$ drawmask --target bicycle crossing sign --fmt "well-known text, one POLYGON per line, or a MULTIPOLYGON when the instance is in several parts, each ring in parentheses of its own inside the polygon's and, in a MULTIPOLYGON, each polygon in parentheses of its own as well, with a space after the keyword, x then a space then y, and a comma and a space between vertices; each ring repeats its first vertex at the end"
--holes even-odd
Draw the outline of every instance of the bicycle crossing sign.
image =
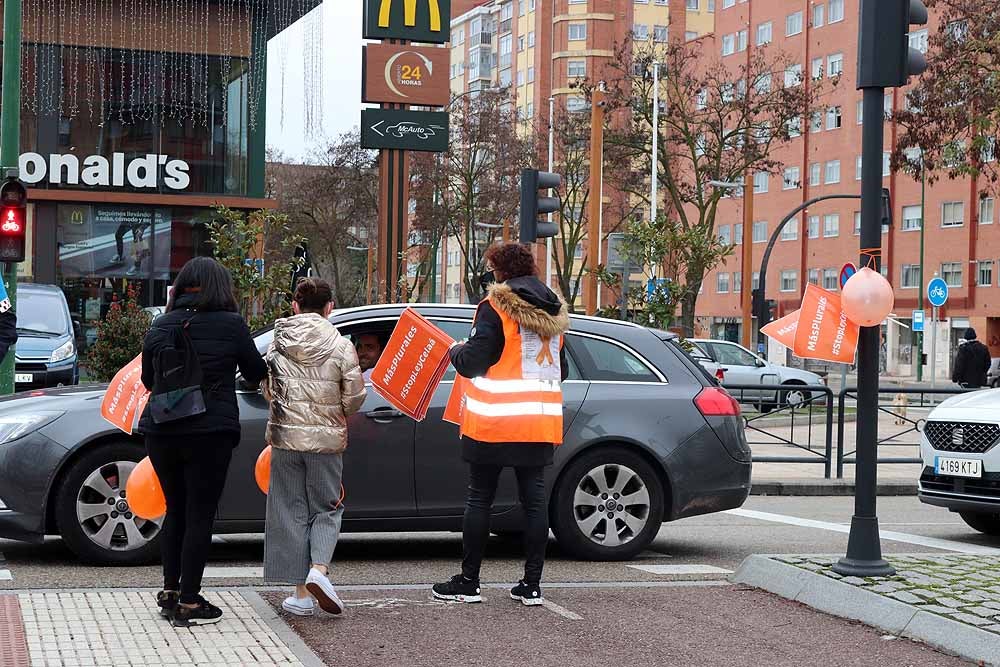
POLYGON ((935 277, 927 284, 927 294, 928 300, 933 307, 940 307, 944 305, 948 299, 949 289, 947 284, 941 277, 935 277))

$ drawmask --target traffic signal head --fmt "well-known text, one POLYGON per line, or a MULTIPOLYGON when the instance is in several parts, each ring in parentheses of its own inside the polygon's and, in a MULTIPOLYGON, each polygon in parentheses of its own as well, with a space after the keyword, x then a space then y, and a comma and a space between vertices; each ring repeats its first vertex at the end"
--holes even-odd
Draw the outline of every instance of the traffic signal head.
POLYGON ((519 221, 520 225, 520 234, 519 239, 521 243, 534 243, 539 238, 555 237, 558 233, 558 227, 556 223, 539 220, 539 216, 558 211, 560 207, 559 197, 539 196, 539 190, 552 188, 557 190, 562 182, 559 174, 544 172, 532 169, 524 169, 521 176, 519 221))
POLYGON ((917 75, 926 70, 927 64, 923 53, 909 46, 909 26, 927 24, 928 10, 921 0, 861 0, 859 35, 857 89, 898 87, 906 85, 910 76, 917 75))
POLYGON ((0 262, 16 263, 25 261, 26 233, 26 216, 27 194, 26 188, 15 178, 8 178, 0 187, 0 262))

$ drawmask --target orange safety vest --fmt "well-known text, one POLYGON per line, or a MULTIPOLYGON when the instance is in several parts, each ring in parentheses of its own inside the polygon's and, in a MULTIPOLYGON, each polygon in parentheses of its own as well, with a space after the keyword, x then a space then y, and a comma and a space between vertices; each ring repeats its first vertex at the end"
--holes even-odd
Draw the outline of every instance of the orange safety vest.
POLYGON ((563 344, 563 337, 545 338, 520 326, 518 322, 498 308, 494 307, 502 322, 505 345, 500 359, 483 376, 467 380, 461 420, 461 434, 477 441, 489 443, 522 442, 561 444, 563 436, 563 405, 562 401, 560 351, 563 344))

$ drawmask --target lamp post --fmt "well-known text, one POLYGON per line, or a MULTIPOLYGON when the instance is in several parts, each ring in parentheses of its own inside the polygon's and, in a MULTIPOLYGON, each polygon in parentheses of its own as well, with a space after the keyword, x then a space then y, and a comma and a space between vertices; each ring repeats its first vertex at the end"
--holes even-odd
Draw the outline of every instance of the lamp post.
MULTIPOLYGON (((554 112, 554 95, 548 98, 549 105, 548 126, 548 158, 547 171, 552 173, 554 168, 554 124, 553 120, 554 112)), ((550 237, 546 239, 546 258, 545 265, 546 287, 551 288, 552 275, 552 267, 553 239, 550 237)), ((550 212, 547 217, 547 221, 551 223, 553 218, 553 213, 550 212)), ((548 193, 548 196, 552 196, 551 188, 548 193)))

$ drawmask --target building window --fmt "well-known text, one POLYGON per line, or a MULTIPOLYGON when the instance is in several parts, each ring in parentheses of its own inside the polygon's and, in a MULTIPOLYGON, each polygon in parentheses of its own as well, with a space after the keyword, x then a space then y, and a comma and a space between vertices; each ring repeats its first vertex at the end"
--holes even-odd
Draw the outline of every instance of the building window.
POLYGON ((784 270, 781 272, 780 285, 780 291, 785 292, 792 292, 797 291, 797 271, 793 270, 784 270))
POLYGON ((687 0, 686 5, 687 10, 697 11, 699 8, 699 0, 687 0))
POLYGON ((737 294, 741 292, 742 288, 741 272, 735 272, 732 274, 733 278, 733 292, 737 294))
POLYGON ((634 39, 637 40, 645 41, 649 39, 649 26, 642 24, 635 24, 633 27, 633 31, 634 39))
POLYGON ((824 26, 825 9, 825 5, 819 4, 813 7, 812 22, 813 20, 812 27, 817 28, 824 26))
POLYGON ((862 178, 862 155, 857 155, 856 158, 856 180, 860 181, 862 178))
POLYGON ((941 276, 949 287, 962 287, 962 262, 946 262, 941 264, 941 276))
POLYGON ((827 162, 825 166, 825 184, 835 184, 840 182, 840 160, 833 160, 827 162))
POLYGON ((518 0, 518 16, 525 16, 526 12, 526 5, 525 0, 518 0))
POLYGON ((853 216, 853 223, 854 221, 853 229, 853 235, 858 236, 860 235, 861 221, 861 215, 860 211, 854 211, 853 216))
POLYGON ((757 26, 756 33, 756 46, 762 46, 771 43, 772 39, 773 25, 769 20, 768 22, 762 23, 757 26))
POLYGON ((821 57, 812 60, 810 64, 810 70, 811 76, 813 80, 817 80, 822 78, 824 69, 823 67, 824 63, 824 59, 821 57))
POLYGON ((819 283, 819 273, 818 269, 808 269, 807 276, 807 282, 811 284, 818 285, 819 283))
POLYGON ((803 16, 801 11, 788 15, 786 18, 786 37, 796 35, 802 32, 803 26, 803 16))
POLYGON ((780 237, 782 241, 793 241, 798 239, 798 218, 793 218, 788 221, 782 229, 780 237))
POLYGON ((535 46, 535 32, 531 30, 528 34, 528 47, 530 48, 535 46))
POLYGON ((518 52, 522 52, 525 50, 526 46, 526 40, 525 36, 520 36, 518 39, 518 52))
POLYGON ((566 105, 567 112, 579 112, 584 110, 587 106, 586 101, 583 97, 573 96, 567 98, 566 105))
POLYGON ((734 245, 738 245, 742 243, 743 239, 743 228, 742 224, 734 224, 733 227, 733 233, 734 245))
POLYGON ((718 236, 720 243, 726 246, 732 245, 731 240, 731 229, 729 225, 722 225, 718 227, 718 236))
POLYGON ((568 39, 571 41, 585 41, 587 38, 587 23, 568 23, 568 39))
POLYGON ((837 269, 831 268, 823 270, 823 279, 822 288, 829 290, 836 290, 839 286, 839 273, 837 269))
POLYGON ((800 169, 797 165, 793 167, 785 167, 783 174, 783 190, 796 189, 800 187, 800 169))
POLYGON ((769 188, 769 174, 766 172, 756 172, 753 177, 754 189, 755 194, 767 193, 769 188))
POLYGON ((823 236, 827 238, 839 236, 839 214, 828 214, 824 216, 823 236))
POLYGON ((736 4, 735 0, 722 0, 722 9, 727 9, 732 7, 736 4))
POLYGON ((771 89, 772 77, 771 73, 767 72, 759 75, 754 84, 754 88, 758 94, 764 94, 769 93, 771 89))
POLYGON ((836 106, 827 108, 826 119, 826 130, 839 129, 842 125, 842 111, 840 106, 836 106))
POLYGON ((722 56, 727 56, 735 53, 735 34, 727 34, 722 37, 722 56))
POLYGON ((844 16, 844 0, 829 0, 828 5, 828 22, 832 24, 843 20, 844 16))
POLYGON ((525 118, 531 120, 534 115, 534 111, 533 104, 534 103, 530 102, 526 104, 525 118))
POLYGON ((821 184, 821 163, 812 163, 809 168, 809 182, 810 186, 817 186, 821 184))
POLYGON ((754 221, 752 229, 753 238, 752 243, 763 243, 768 240, 767 221, 754 221))
POLYGON ((729 282, 730 277, 728 273, 718 273, 717 276, 717 293, 723 294, 729 292, 729 282))
POLYGON ((953 201, 942 203, 942 227, 956 227, 964 225, 964 202, 960 201, 953 201))
POLYGON ((751 289, 760 289, 760 276, 759 272, 753 272, 752 274, 751 289))
POLYGON ((535 68, 530 66, 527 70, 527 82, 532 84, 535 80, 535 68))
POLYGON ((888 152, 883 152, 882 157, 882 176, 885 177, 889 176, 891 171, 891 154, 888 152))
POLYGON ((748 41, 748 32, 745 28, 737 33, 737 50, 741 52, 745 51, 747 49, 748 41))
POLYGON ((926 53, 928 48, 928 31, 926 28, 921 30, 911 31, 908 36, 909 47, 914 49, 922 53, 926 53))
POLYGON ((692 41, 698 38, 699 36, 698 32, 692 31, 685 31, 685 41, 692 41))
POLYGON ((992 224, 994 216, 994 199, 991 197, 980 198, 979 209, 979 224, 984 225, 992 224))
POLYGON ((823 128, 823 113, 819 111, 813 111, 810 115, 810 131, 814 133, 821 132, 823 128))
POLYGON ((715 0, 707 0, 707 11, 710 12, 714 13, 716 9, 715 8, 715 0))
POLYGON ((902 210, 902 217, 901 230, 905 231, 920 230, 922 219, 922 208, 918 205, 912 205, 910 206, 904 206, 902 210))
POLYGON ((517 86, 523 86, 525 81, 525 70, 519 70, 516 76, 517 86))
POLYGON ((829 56, 827 59, 827 73, 829 77, 839 76, 843 71, 843 54, 838 53, 829 56))
POLYGON ((858 100, 856 104, 856 121, 857 125, 863 125, 863 100, 858 100))
POLYGON ((786 122, 786 128, 790 138, 795 138, 801 136, 802 117, 793 117, 786 122))
POLYGON ((993 261, 991 260, 978 261, 977 284, 978 286, 987 287, 992 285, 993 261))
POLYGON ((653 37, 655 42, 660 43, 666 43, 668 40, 668 27, 661 25, 654 25, 653 32, 653 37))
POLYGON ((802 80, 802 64, 796 64, 788 67, 785 71, 785 87, 793 87, 799 85, 802 80))
POLYGON ((920 282, 920 277, 921 269, 920 265, 914 264, 903 264, 901 270, 901 288, 906 289, 918 289, 921 287, 920 282))
MULTIPOLYGON (((588 0, 569 0, 569 4, 586 4, 588 0)), ((648 2, 648 0, 636 0, 636 1, 644 4, 648 2)))
POLYGON ((582 78, 586 76, 586 60, 569 60, 567 66, 567 75, 571 78, 582 78))

